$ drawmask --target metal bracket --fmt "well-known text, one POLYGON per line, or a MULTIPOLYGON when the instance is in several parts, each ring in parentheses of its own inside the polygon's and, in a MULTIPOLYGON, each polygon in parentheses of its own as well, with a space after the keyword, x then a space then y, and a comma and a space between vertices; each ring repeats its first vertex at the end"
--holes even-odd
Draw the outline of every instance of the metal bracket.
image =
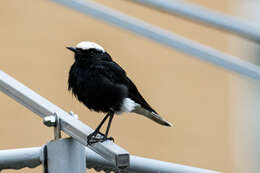
POLYGON ((60 121, 56 113, 53 113, 55 114, 49 116, 45 116, 43 119, 43 122, 46 126, 50 127, 54 127, 54 139, 56 140, 61 138, 61 130, 60 121))
MULTIPOLYGON (((43 119, 43 123, 47 126, 50 127, 54 127, 54 139, 56 140, 61 138, 61 129, 60 120, 58 116, 57 117, 57 113, 53 113, 53 115, 47 116, 46 115, 43 119)), ((73 118, 78 119, 78 115, 73 113, 74 112, 70 111, 69 114, 69 116, 70 114, 73 118)))
POLYGON ((48 160, 47 158, 48 173, 86 173, 86 151, 84 146, 76 141, 75 139, 71 138, 65 138, 67 139, 62 139, 50 141, 47 145, 47 150, 48 160))

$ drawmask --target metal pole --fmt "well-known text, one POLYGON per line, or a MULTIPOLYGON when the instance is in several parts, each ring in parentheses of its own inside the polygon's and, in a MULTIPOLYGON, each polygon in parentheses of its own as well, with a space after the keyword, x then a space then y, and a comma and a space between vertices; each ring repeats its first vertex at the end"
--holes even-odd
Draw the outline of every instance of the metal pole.
POLYGON ((36 147, 34 148, 15 149, 9 150, 0 150, 0 171, 4 169, 20 169, 25 167, 34 168, 40 165, 42 160, 41 156, 42 150, 42 148, 40 147, 36 147))
POLYGON ((69 139, 61 139, 52 141, 47 144, 47 165, 45 169, 48 169, 47 173, 86 173, 86 164, 85 147, 77 142, 77 141, 71 138, 67 138, 69 139))
POLYGON ((203 24, 233 33, 239 36, 258 42, 260 42, 260 26, 255 23, 249 23, 228 15, 223 14, 219 12, 207 9, 198 5, 193 4, 184 2, 185 1, 169 0, 132 0, 133 2, 137 2, 169 13, 175 15, 203 24))
POLYGON ((53 0, 77 10, 83 13, 105 21, 133 32, 158 42, 167 46, 171 48, 179 50, 190 55, 224 68, 231 71, 259 80, 260 80, 260 67, 245 61, 233 56, 216 50, 196 42, 174 34, 170 32, 154 26, 150 24, 144 22, 133 17, 128 16, 119 12, 103 6, 96 3, 92 1, 74 0, 53 0))
POLYGON ((80 144, 72 138, 65 139, 61 139, 49 142, 48 144, 43 147, 39 147, 20 149, 4 150, 0 151, 0 171, 6 169, 19 169, 27 167, 32 168, 36 167, 42 163, 45 169, 45 172, 54 173, 58 172, 67 173, 76 173, 84 171, 84 173, 86 168, 93 168, 97 171, 109 172, 113 171, 117 173, 159 173, 220 173, 220 172, 188 166, 155 160, 136 156, 131 156, 130 167, 125 169, 121 169, 115 168, 113 162, 105 159, 88 148, 80 144))
MULTIPOLYGON (((166 162, 150 159, 131 155, 130 158, 130 166, 127 168, 120 171, 120 173, 221 173, 216 171, 204 169, 188 166, 177 164, 166 162)), ((97 171, 101 171, 102 170, 106 172, 111 172, 111 171, 115 172, 119 172, 119 170, 114 168, 112 163, 106 160, 105 160, 92 151, 90 149, 86 148, 86 156, 87 168, 93 168, 97 170, 97 171)))
MULTIPOLYGON (((26 149, 22 149, 0 152, 0 168, 3 169, 12 168, 17 169, 25 167, 33 167, 37 166, 42 162, 44 163, 44 167, 51 173, 61 172, 66 173, 65 171, 69 170, 72 172, 81 171, 82 167, 82 163, 74 163, 73 161, 79 162, 78 158, 82 159, 82 152, 85 156, 85 149, 82 151, 82 146, 73 140, 75 139, 62 139, 58 140, 52 141, 47 145, 47 155, 44 149, 43 150, 44 157, 40 157, 41 153, 39 148, 24 150, 26 149), (73 164, 70 170, 68 162, 69 163, 73 164), (45 163, 47 158, 47 164, 45 163)), ((97 143, 92 146, 88 146, 89 148, 98 154, 93 155, 94 152, 87 154, 87 163, 89 160, 89 165, 98 169, 107 171, 112 170, 118 171, 118 168, 126 168, 130 165, 130 169, 124 169, 128 172, 145 172, 149 173, 158 172, 157 169, 170 173, 172 171, 180 173, 184 172, 199 173, 197 172, 206 173, 216 173, 215 171, 211 171, 198 168, 163 162, 132 156, 129 164, 129 153, 124 150, 110 141, 106 141, 100 144, 97 143), (102 158, 112 158, 106 160, 102 158)), ((26 106, 38 113, 50 112, 55 111, 59 112, 57 115, 62 121, 69 123, 66 128, 71 127, 70 131, 73 136, 78 136, 81 138, 75 138, 80 141, 86 139, 84 130, 87 126, 82 125, 82 123, 69 115, 59 108, 34 92, 0 70, 0 89, 26 106)))

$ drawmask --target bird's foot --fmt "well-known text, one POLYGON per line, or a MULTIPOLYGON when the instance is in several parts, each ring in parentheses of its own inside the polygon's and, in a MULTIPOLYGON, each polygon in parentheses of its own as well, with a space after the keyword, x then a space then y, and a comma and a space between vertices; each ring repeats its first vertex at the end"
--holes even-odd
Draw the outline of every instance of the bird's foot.
POLYGON ((103 142, 107 140, 112 140, 114 143, 114 138, 112 137, 106 137, 103 133, 99 132, 95 133, 90 134, 87 138, 87 141, 88 145, 95 144, 93 143, 103 142))

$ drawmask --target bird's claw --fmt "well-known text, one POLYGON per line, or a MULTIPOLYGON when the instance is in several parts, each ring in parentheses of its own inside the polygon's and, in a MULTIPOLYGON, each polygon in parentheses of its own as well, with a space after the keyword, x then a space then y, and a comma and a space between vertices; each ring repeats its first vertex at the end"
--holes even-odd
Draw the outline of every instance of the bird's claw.
POLYGON ((103 133, 99 132, 98 133, 94 133, 90 134, 87 138, 87 144, 89 145, 100 142, 103 142, 107 140, 110 140, 114 142, 114 138, 112 137, 106 137, 103 133))
POLYGON ((113 137, 108 137, 104 140, 110 140, 114 142, 115 141, 113 137))

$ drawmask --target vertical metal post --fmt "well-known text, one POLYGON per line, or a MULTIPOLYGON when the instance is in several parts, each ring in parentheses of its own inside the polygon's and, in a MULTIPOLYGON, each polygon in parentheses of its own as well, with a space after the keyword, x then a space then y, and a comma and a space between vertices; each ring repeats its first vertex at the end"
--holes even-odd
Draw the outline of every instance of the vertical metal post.
MULTIPOLYGON (((251 173, 260 173, 260 137, 259 139, 260 131, 260 124, 259 126, 260 118, 260 82, 252 80, 249 80, 234 78, 232 82, 232 90, 233 110, 232 108, 233 118, 232 120, 233 124, 233 130, 234 140, 233 144, 234 152, 235 172, 238 173, 250 172, 251 173)), ((235 0, 233 4, 237 3, 236 11, 238 15, 242 15, 239 17, 244 17, 251 22, 258 23, 260 22, 260 0, 235 0)), ((238 47, 234 50, 240 52, 237 52, 245 57, 249 56, 251 61, 258 65, 260 64, 260 45, 253 42, 250 42, 245 40, 241 41, 233 40, 233 43, 238 43, 238 47)))
POLYGON ((61 139, 52 141, 47 144, 47 163, 45 172, 52 173, 86 173, 86 154, 85 147, 73 139, 72 138, 69 138, 65 139, 61 139))

